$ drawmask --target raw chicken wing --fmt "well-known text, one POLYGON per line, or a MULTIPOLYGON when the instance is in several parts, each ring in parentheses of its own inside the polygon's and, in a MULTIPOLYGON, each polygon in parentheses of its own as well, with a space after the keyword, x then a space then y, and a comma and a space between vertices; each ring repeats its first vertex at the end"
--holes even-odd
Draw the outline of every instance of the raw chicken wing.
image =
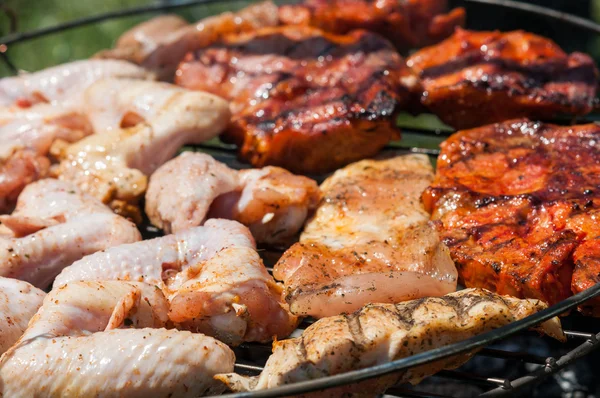
POLYGON ((132 244, 112 248, 84 258, 67 268, 56 278, 55 287, 79 280, 105 280, 115 279, 133 281, 143 281, 161 287, 171 302, 170 317, 179 327, 212 335, 227 343, 236 345, 244 341, 269 341, 275 336, 282 338, 290 334, 296 326, 298 320, 288 312, 287 307, 281 300, 281 289, 268 273, 256 251, 254 241, 248 229, 235 221, 211 219, 202 227, 193 228, 176 234, 132 244))
POLYGON ((213 380, 215 373, 232 371, 235 358, 233 353, 227 346, 207 336, 163 328, 167 321, 168 303, 159 289, 148 284, 107 281, 74 283, 49 292, 41 308, 32 320, 23 337, 0 359, 0 395, 7 397, 54 396, 69 397, 97 396, 110 397, 168 397, 172 396, 189 397, 219 393, 224 389, 213 380))
POLYGON ((323 197, 314 217, 308 223, 298 242, 286 251, 274 268, 274 278, 284 281, 285 297, 293 314, 321 317, 353 311, 370 302, 394 303, 421 297, 440 296, 456 290, 457 272, 448 251, 433 228, 428 225, 429 216, 421 205, 420 195, 433 179, 433 170, 426 155, 405 155, 386 160, 364 160, 338 170, 321 185, 323 197))
POLYGON ((316 206, 319 196, 318 187, 314 181, 306 177, 298 176, 278 167, 270 167, 238 171, 231 169, 208 155, 200 153, 185 152, 178 157, 166 163, 155 172, 150 179, 146 196, 146 213, 153 224, 169 233, 176 232, 195 226, 202 225, 206 219, 212 217, 234 219, 249 227, 257 242, 272 243, 284 242, 297 233, 304 223, 309 211, 316 206))
POLYGON ((0 216, 2 227, 0 234, 0 275, 27 281, 40 288, 47 288, 63 268, 87 255, 119 244, 135 242, 141 239, 140 233, 133 223, 116 214, 94 198, 82 192, 72 183, 50 179, 44 179, 28 185, 19 197, 15 211, 10 215, 0 216))

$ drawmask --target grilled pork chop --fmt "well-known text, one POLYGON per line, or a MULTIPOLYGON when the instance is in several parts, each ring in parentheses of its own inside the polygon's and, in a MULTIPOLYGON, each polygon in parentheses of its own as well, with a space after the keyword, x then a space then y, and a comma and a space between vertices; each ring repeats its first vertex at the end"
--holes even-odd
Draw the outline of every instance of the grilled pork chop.
MULTIPOLYGON (((429 297, 397 304, 370 304, 349 315, 342 315, 321 319, 306 329, 301 337, 275 342, 272 354, 259 377, 245 377, 234 373, 215 376, 235 391, 259 390, 333 375, 381 364, 461 341, 492 330, 524 318, 546 308, 545 304, 537 300, 522 300, 499 296, 480 289, 467 289, 438 298, 429 297)), ((410 382, 416 384, 423 379, 444 369, 454 369, 465 363, 475 352, 471 351, 394 374, 352 385, 316 393, 320 397, 372 397, 382 393, 393 384, 410 382)), ((553 318, 539 326, 539 330, 559 340, 565 340, 558 318, 553 318)))
POLYGON ((356 29, 364 29, 378 33, 387 38, 400 49, 412 48, 430 44, 445 38, 453 33, 455 27, 464 25, 465 19, 465 9, 457 8, 446 14, 447 6, 447 0, 412 0, 406 1, 388 0, 306 0, 298 5, 284 5, 280 7, 279 16, 282 23, 292 25, 307 25, 314 26, 329 32, 339 34, 344 34, 356 29))
MULTIPOLYGON (((563 127, 520 119, 459 132, 442 144, 442 152, 438 160, 436 179, 423 197, 426 207, 437 221, 443 238, 456 262, 460 277, 468 287, 480 287, 521 298, 537 298, 553 304, 600 282, 600 228, 597 221, 600 211, 600 127, 594 124, 563 127)), ((587 310, 599 315, 597 300, 589 303, 587 310)))
POLYGON ((274 267, 274 278, 284 281, 284 293, 293 314, 321 317, 353 311, 370 302, 393 303, 426 296, 439 296, 456 290, 457 272, 446 247, 441 243, 437 233, 428 226, 429 216, 421 206, 420 195, 433 179, 433 169, 425 155, 408 155, 380 161, 366 160, 352 164, 336 172, 321 185, 323 198, 314 217, 307 224, 299 242, 291 247, 274 267))
POLYGON ((319 190, 315 181, 302 176, 298 176, 278 167, 266 167, 262 169, 233 170, 206 154, 200 153, 186 152, 166 163, 151 176, 146 195, 146 213, 153 224, 168 233, 181 231, 204 223, 207 218, 222 218, 236 220, 249 227, 256 242, 272 244, 284 243, 297 234, 303 225, 310 210, 314 209, 319 199, 319 190))
POLYGON ((206 18, 194 24, 189 24, 180 17, 172 15, 162 15, 140 24, 125 32, 118 40, 114 49, 106 50, 99 53, 95 57, 127 60, 143 67, 155 73, 162 80, 172 81, 178 65, 187 53, 212 44, 224 35, 243 32, 260 28, 277 25, 278 21, 277 7, 271 1, 265 1, 257 4, 251 5, 235 13, 227 12, 212 17, 206 18))
POLYGON ((209 91, 232 101, 233 118, 230 126, 221 137, 240 146, 240 156, 256 167, 276 165, 298 173, 316 173, 330 171, 338 167, 374 154, 392 139, 400 137, 394 125, 396 112, 407 105, 417 81, 388 41, 373 33, 358 30, 343 36, 324 33, 315 28, 287 26, 228 37, 220 44, 189 54, 178 70, 176 82, 184 87, 209 91))
POLYGON ((591 57, 581 53, 566 54, 558 45, 548 39, 524 31, 502 32, 477 32, 458 29, 453 36, 441 43, 418 51, 407 60, 407 64, 420 76, 424 91, 421 102, 445 122, 456 128, 469 128, 519 117, 529 117, 537 119, 547 119, 559 114, 582 115, 590 112, 594 104, 598 72, 591 57))

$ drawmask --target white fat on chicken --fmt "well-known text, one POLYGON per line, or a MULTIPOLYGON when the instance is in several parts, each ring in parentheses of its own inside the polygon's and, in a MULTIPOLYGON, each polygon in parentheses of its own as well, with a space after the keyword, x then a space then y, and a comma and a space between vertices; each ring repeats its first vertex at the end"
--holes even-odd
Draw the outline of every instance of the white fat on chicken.
POLYGON ((68 182, 51 179, 44 179, 28 185, 19 197, 15 211, 10 215, 0 216, 0 275, 27 281, 40 288, 47 288, 63 268, 87 255, 100 251, 112 246, 139 241, 141 236, 135 225, 131 222, 113 212, 96 199, 80 191, 75 185, 68 182))
POLYGON ((273 244, 287 241, 299 232, 309 212, 316 207, 319 197, 319 190, 315 181, 306 177, 298 176, 278 167, 265 167, 261 169, 234 170, 210 156, 202 153, 186 152, 162 165, 151 177, 146 195, 146 213, 153 224, 168 233, 181 231, 204 223, 207 218, 223 218, 236 220, 249 227, 257 242, 273 244))
POLYGON ((51 291, 45 299, 41 308, 33 318, 24 334, 14 346, 0 358, 0 395, 7 397, 55 396, 68 397, 96 396, 111 397, 194 397, 221 393, 223 389, 213 378, 214 374, 233 370, 235 354, 224 344, 210 337, 185 331, 163 329, 168 321, 168 303, 160 289, 148 284, 113 281, 73 283, 51 291))

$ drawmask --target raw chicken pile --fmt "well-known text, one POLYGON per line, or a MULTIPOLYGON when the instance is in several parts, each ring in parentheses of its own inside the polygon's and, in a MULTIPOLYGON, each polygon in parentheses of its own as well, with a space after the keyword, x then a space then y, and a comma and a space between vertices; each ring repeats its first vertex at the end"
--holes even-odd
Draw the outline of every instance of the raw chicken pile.
MULTIPOLYGON (((269 1, 190 24, 175 16, 162 16, 133 28, 118 40, 116 47, 85 60, 0 79, 0 396, 190 397, 270 388, 377 365, 473 337, 546 309, 541 300, 508 297, 477 288, 456 292, 459 275, 451 253, 422 203, 422 194, 434 181, 434 170, 425 154, 350 161, 370 156, 397 134, 393 120, 400 106, 409 107, 420 82, 395 49, 444 39, 464 18, 464 9, 447 13, 445 1, 376 2, 365 0, 323 2, 308 0, 303 4, 278 8, 269 1), (252 163, 265 167, 236 170, 206 154, 181 149, 234 134, 244 137, 244 151, 263 158, 252 163), (273 343, 273 353, 260 376, 236 375, 234 347, 247 343, 273 343), (261 248, 287 248, 272 270, 264 266, 261 248), (293 172, 332 170, 331 166, 343 166, 321 182, 293 172), (162 236, 143 241, 139 228, 149 222, 162 232, 162 236), (296 330, 303 318, 317 320, 304 331, 296 330), (403 23, 401 34, 383 24, 403 23), (242 113, 249 123, 243 129, 238 121, 242 113), (363 10, 364 19, 352 14, 363 10), (275 153, 278 162, 267 161, 275 153)), ((322 396, 375 396, 398 382, 416 383, 438 371, 462 366, 475 352, 468 352, 414 369, 326 392, 322 396)), ((536 329, 558 340, 565 339, 558 318, 552 318, 536 329)))

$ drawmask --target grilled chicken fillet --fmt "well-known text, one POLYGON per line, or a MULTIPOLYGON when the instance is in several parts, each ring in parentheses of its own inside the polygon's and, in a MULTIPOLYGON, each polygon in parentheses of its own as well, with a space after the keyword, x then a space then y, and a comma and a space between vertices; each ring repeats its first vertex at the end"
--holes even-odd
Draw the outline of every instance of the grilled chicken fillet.
POLYGON ((274 268, 274 278, 284 281, 284 295, 294 314, 321 317, 353 311, 370 302, 392 303, 427 296, 439 296, 456 290, 457 272, 446 247, 441 243, 437 233, 428 225, 429 215, 421 206, 420 195, 433 179, 433 170, 427 157, 423 155, 408 155, 380 161, 366 160, 355 163, 337 171, 321 185, 323 197, 315 215, 307 224, 299 242, 286 251, 274 268))
POLYGON ((465 24, 465 9, 457 8, 447 13, 447 0, 412 0, 406 1, 388 0, 306 0, 298 4, 281 6, 279 13, 281 23, 293 25, 308 25, 317 27, 329 32, 339 34, 344 34, 356 29, 363 29, 376 32, 389 39, 399 49, 413 48, 433 43, 451 35, 456 27, 465 24))
POLYGON ((505 32, 477 32, 458 29, 453 36, 441 43, 419 51, 408 58, 407 63, 420 78, 424 89, 421 102, 446 123, 456 128, 469 128, 519 117, 527 117, 546 120, 559 114, 583 115, 593 110, 598 72, 592 57, 582 53, 567 54, 556 44, 550 40, 533 34, 521 31, 505 32))
MULTIPOLYGON (((600 213, 600 127, 594 124, 564 127, 519 119, 456 133, 443 143, 435 180, 423 197, 427 209, 432 212, 444 241, 448 246, 457 265, 460 277, 468 287, 480 287, 521 298, 537 298, 553 304, 600 282, 600 229, 597 220, 600 213)), ((588 311, 599 314, 597 301, 588 302, 588 311)))
MULTIPOLYGON (((300 337, 274 343, 273 352, 260 376, 246 377, 235 374, 225 374, 215 376, 235 391, 260 390, 337 374, 381 364, 461 341, 503 326, 526 317, 546 308, 545 304, 538 300, 521 300, 509 297, 503 297, 480 289, 468 289, 437 298, 431 297, 395 304, 370 304, 351 314, 324 318, 308 327, 300 337)), ((441 370, 456 368, 465 363, 475 352, 471 351, 394 374, 352 385, 309 395, 323 397, 351 396, 356 397, 370 397, 378 395, 394 384, 410 382, 414 384, 441 370)), ((558 318, 552 318, 537 328, 544 333, 559 340, 565 340, 558 318)))
POLYGON ((240 156, 256 167, 268 165, 281 166, 293 172, 304 173, 325 172, 376 153, 389 141, 399 137, 394 124, 397 111, 406 107, 417 81, 390 43, 376 34, 364 31, 355 31, 347 35, 333 35, 309 27, 287 26, 227 37, 221 43, 188 55, 178 69, 176 81, 180 86, 212 92, 232 101, 233 120, 221 137, 240 146, 240 156))

